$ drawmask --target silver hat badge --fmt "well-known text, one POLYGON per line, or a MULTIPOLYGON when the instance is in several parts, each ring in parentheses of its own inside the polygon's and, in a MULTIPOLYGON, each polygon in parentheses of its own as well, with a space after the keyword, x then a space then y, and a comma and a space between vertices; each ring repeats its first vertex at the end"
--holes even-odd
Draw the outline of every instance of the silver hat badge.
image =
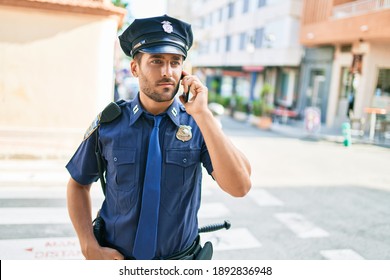
POLYGON ((171 22, 167 21, 162 21, 164 22, 160 22, 162 23, 162 27, 165 32, 167 33, 171 33, 173 32, 173 28, 171 24, 171 22))

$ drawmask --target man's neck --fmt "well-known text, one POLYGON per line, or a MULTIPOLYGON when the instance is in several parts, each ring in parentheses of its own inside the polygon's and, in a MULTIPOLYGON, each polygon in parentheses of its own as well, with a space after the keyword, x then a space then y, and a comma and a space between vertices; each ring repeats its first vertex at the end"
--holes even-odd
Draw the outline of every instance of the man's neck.
POLYGON ((139 100, 141 104, 144 109, 145 110, 151 114, 156 115, 163 113, 167 110, 174 101, 174 99, 168 101, 162 102, 157 102, 149 98, 145 95, 141 93, 139 95, 139 100))

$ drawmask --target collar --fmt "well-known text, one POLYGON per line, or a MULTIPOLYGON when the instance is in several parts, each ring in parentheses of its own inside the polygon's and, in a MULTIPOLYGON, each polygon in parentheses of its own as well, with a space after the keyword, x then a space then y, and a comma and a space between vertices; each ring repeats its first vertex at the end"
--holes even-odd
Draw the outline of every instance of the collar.
POLYGON ((179 115, 180 111, 184 111, 185 110, 183 105, 181 103, 177 98, 174 98, 174 101, 167 110, 167 114, 175 125, 178 127, 180 126, 180 119, 179 115))
MULTIPOLYGON (((129 126, 132 126, 139 118, 143 113, 147 113, 142 106, 139 100, 139 94, 137 94, 137 95, 130 103, 130 121, 129 126)), ((180 120, 179 115, 180 111, 184 111, 185 109, 181 102, 176 98, 175 97, 173 103, 169 106, 166 112, 169 117, 174 124, 179 127, 180 125, 180 120)))

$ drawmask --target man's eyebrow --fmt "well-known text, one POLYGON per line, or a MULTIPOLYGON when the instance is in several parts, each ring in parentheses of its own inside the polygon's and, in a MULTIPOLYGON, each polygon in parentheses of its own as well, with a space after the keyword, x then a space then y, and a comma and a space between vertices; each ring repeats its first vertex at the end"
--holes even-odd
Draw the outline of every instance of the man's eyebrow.
POLYGON ((149 57, 152 58, 163 58, 163 55, 157 54, 153 54, 149 57))
MULTIPOLYGON (((164 55, 158 54, 153 54, 149 57, 152 58, 157 58, 164 59, 165 57, 164 55)), ((180 61, 182 58, 182 56, 178 55, 174 55, 173 57, 172 55, 172 60, 176 60, 180 61)))
POLYGON ((171 58, 174 60, 182 60, 182 56, 178 55, 176 57, 176 55, 171 58))

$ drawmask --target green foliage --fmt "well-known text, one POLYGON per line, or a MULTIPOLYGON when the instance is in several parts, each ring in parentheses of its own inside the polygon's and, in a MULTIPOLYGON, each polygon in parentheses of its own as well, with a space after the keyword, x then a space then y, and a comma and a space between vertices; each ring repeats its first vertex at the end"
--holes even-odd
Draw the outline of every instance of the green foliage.
POLYGON ((262 101, 258 100, 254 100, 252 104, 253 106, 253 114, 256 116, 261 116, 262 114, 262 101))
POLYGON ((272 93, 273 89, 273 88, 269 83, 265 83, 263 86, 263 88, 261 90, 260 95, 262 99, 265 98, 267 98, 270 93, 272 93))
POLYGON ((246 105, 248 101, 247 98, 241 97, 243 96, 236 95, 231 98, 235 98, 236 109, 237 111, 246 112, 246 105))
POLYGON ((273 90, 273 88, 269 83, 265 83, 262 88, 260 94, 261 99, 258 105, 259 109, 258 107, 259 116, 266 116, 270 115, 273 108, 273 104, 269 104, 269 95, 272 94, 273 90))
MULTIPOLYGON (((226 109, 234 105, 234 110, 242 112, 247 112, 247 108, 249 100, 246 98, 239 95, 233 95, 229 97, 223 97, 218 94, 217 95, 215 89, 219 86, 216 81, 212 86, 209 95, 209 103, 214 102, 223 105, 226 109)), ((269 104, 269 95, 273 93, 273 88, 270 84, 266 83, 261 90, 260 95, 260 99, 253 100, 251 106, 252 110, 252 114, 256 116, 269 116, 273 108, 273 104, 269 104)))
POLYGON ((116 6, 120 7, 125 8, 127 7, 128 3, 123 0, 112 0, 112 3, 116 6))
POLYGON ((228 97, 223 97, 220 95, 210 91, 208 99, 210 103, 214 102, 220 104, 226 108, 227 107, 230 105, 230 98, 228 97))

